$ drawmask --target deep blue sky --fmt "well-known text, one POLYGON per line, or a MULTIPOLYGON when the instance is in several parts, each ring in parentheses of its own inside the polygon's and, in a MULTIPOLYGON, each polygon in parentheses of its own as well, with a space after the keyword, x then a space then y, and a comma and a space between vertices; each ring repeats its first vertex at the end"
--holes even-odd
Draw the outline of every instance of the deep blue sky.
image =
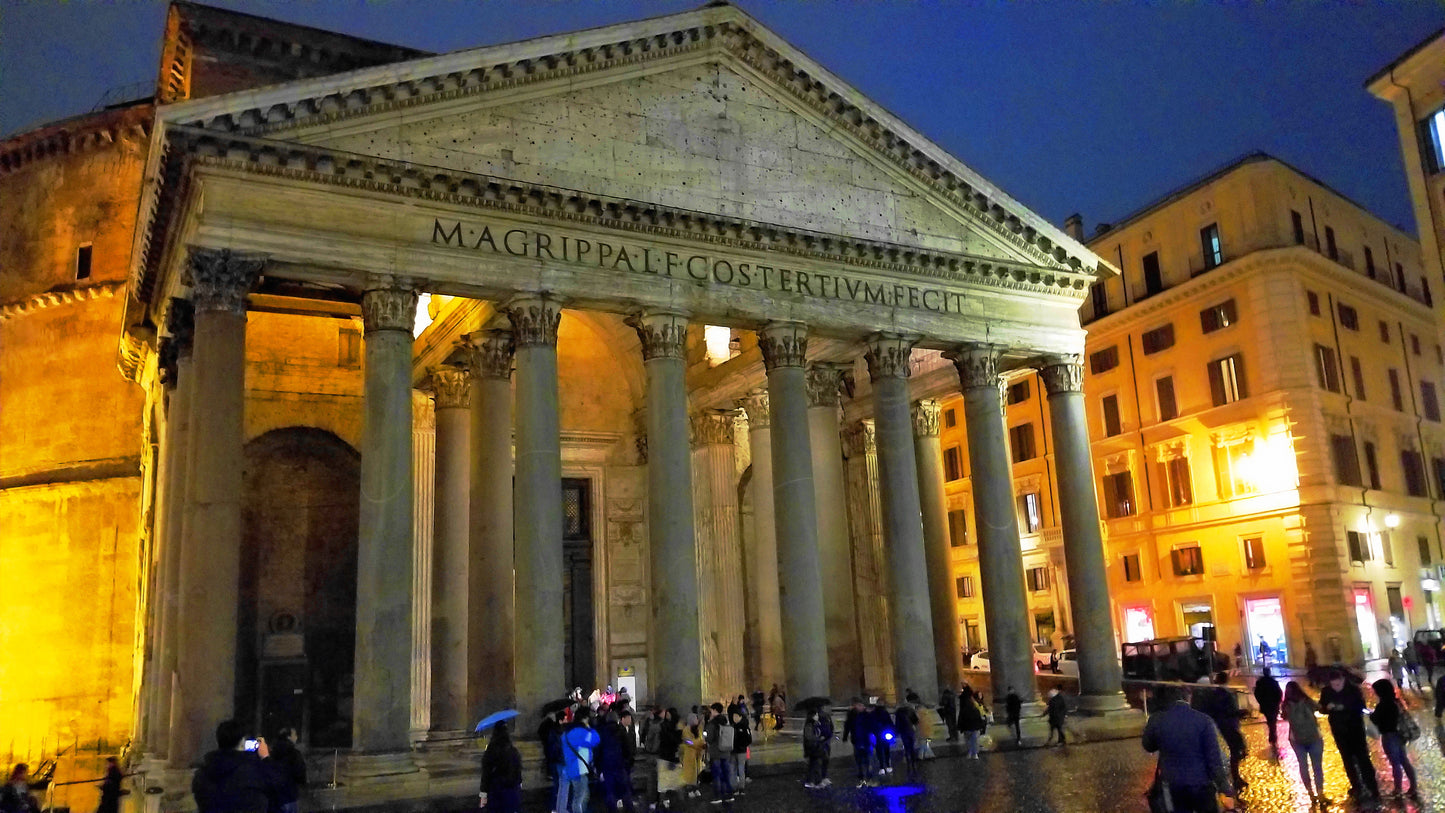
MULTIPOLYGON (((752 15, 1055 224, 1079 210, 1088 227, 1116 219, 1250 150, 1263 149, 1307 171, 1396 225, 1415 231, 1390 109, 1363 89, 1365 79, 1445 23, 1443 2, 1070 3, 1056 2, 784 2, 737 0, 752 15)), ((154 81, 165 10, 164 3, 0 0, 0 134, 91 110, 111 88, 154 81)), ((447 51, 663 14, 700 6, 701 0, 415 2, 221 0, 215 5, 433 51, 447 51)))

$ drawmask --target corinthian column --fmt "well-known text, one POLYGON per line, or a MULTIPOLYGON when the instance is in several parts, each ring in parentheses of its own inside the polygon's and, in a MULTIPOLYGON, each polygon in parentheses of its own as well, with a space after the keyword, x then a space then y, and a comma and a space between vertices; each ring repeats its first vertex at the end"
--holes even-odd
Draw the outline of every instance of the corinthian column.
POLYGON ((1004 701, 1011 686, 1027 704, 1037 700, 1020 541, 1015 511, 1011 464, 1004 425, 997 349, 986 346, 966 346, 950 354, 960 376, 963 391, 974 504, 977 518, 981 583, 989 648, 993 694, 998 719, 1005 719, 1004 701))
POLYGON ((940 439, 940 406, 938 401, 929 399, 915 402, 912 413, 918 487, 921 504, 936 663, 939 686, 956 686, 960 684, 962 668, 960 630, 955 610, 953 578, 951 568, 951 545, 948 530, 945 486, 940 439))
POLYGON ((1047 391, 1060 494, 1060 508, 1069 597, 1078 654, 1082 710, 1097 712, 1115 711, 1127 708, 1122 691, 1122 674, 1115 651, 1113 619, 1083 400, 1083 369, 1077 356, 1052 358, 1039 370, 1047 391))
POLYGON ((449 733, 467 730, 470 713, 467 702, 469 554, 470 377, 466 369, 455 365, 439 365, 430 370, 430 387, 434 393, 436 429, 435 473, 435 516, 432 565, 431 624, 431 707, 430 730, 449 733))
POLYGON ((809 401, 808 417, 814 479, 821 579, 823 587, 831 697, 848 697, 861 691, 863 674, 861 652, 859 648, 852 580, 852 571, 839 417, 840 391, 848 365, 815 363, 808 366, 806 378, 809 401))
POLYGON ((515 651, 517 706, 530 714, 548 701, 563 696, 565 678, 563 597, 562 500, 556 339, 563 306, 558 299, 545 295, 524 295, 506 305, 515 340, 516 386, 515 572, 517 605, 515 651))
POLYGON ((699 555, 694 534, 693 485, 689 446, 685 368, 686 314, 668 311, 647 311, 628 320, 639 336, 647 379, 645 418, 648 443, 648 524, 651 586, 650 677, 657 704, 684 707, 703 697, 703 670, 700 645, 699 555))
POLYGON ((193 361, 194 376, 187 497, 189 516, 179 558, 179 576, 178 639, 176 691, 180 694, 177 712, 172 715, 169 756, 173 767, 185 767, 208 750, 215 725, 234 716, 234 683, 242 521, 246 296, 263 268, 264 259, 223 250, 193 249, 185 272, 195 310, 193 361))
POLYGON ((774 477, 775 523, 778 546, 785 663, 791 696, 802 698, 829 693, 829 682, 826 625, 819 556, 817 522, 805 376, 807 329, 802 323, 770 323, 757 335, 767 374, 773 424, 771 436, 774 477))
POLYGON ((885 559, 875 427, 872 420, 858 420, 846 425, 843 435, 853 576, 865 695, 894 696, 893 653, 889 633, 890 612, 886 595, 887 567, 885 559))
POLYGON ((745 689, 743 635, 745 624, 742 557, 739 535, 733 413, 713 409, 691 416, 693 475, 702 659, 702 697, 734 696, 745 689))
POLYGON ((355 750, 373 753, 401 752, 408 749, 412 724, 413 642, 414 510, 411 364, 413 329, 418 296, 415 290, 401 286, 376 288, 363 293, 362 306, 365 335, 365 397, 362 432, 360 532, 359 536, 353 741, 355 750))
MULTIPOLYGON (((436 451, 436 413, 434 400, 424 391, 414 388, 411 392, 412 484, 413 490, 411 642, 411 715, 409 739, 414 741, 423 738, 431 727, 432 650, 431 645, 431 604, 435 521, 436 451)), ((412 766, 404 761, 368 758, 365 765, 347 766, 350 772, 386 772, 399 766, 408 771, 412 766)))
POLYGON ((878 334, 869 338, 865 355, 873 387, 885 544, 889 553, 890 597, 897 690, 913 689, 928 699, 935 696, 937 675, 927 569, 908 388, 909 361, 914 339, 888 334, 878 334))
POLYGON ((771 439, 771 420, 767 389, 756 389, 738 401, 748 420, 753 502, 753 532, 748 538, 744 552, 747 640, 754 643, 755 651, 748 652, 748 660, 756 674, 749 675, 752 687, 786 683, 784 668, 774 494, 774 482, 771 439))
POLYGON ((514 348, 511 332, 491 329, 466 336, 468 364, 472 373, 470 415, 471 435, 469 568, 468 679, 469 707, 475 716, 514 707, 514 639, 515 613, 514 596, 512 412, 511 378, 514 348))

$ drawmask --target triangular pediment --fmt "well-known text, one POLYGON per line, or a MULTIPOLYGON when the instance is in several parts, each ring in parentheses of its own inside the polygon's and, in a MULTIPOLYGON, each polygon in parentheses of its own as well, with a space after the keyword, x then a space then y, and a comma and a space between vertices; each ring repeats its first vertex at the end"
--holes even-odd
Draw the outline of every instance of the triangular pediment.
POLYGON ((692 12, 558 36, 450 54, 172 106, 161 111, 163 123, 230 132, 625 199, 806 231, 1009 262, 1105 274, 1111 271, 1100 259, 733 6, 712 6, 692 12))

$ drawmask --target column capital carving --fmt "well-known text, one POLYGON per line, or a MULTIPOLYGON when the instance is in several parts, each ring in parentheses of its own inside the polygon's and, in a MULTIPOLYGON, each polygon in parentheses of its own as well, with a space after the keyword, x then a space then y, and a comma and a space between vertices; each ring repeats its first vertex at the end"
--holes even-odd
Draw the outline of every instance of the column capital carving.
POLYGON ((386 330, 403 331, 411 335, 415 325, 419 295, 415 289, 403 286, 368 289, 362 293, 362 310, 364 330, 366 334, 386 330))
POLYGON ((809 407, 827 407, 836 408, 840 403, 840 395, 844 382, 844 376, 847 365, 832 363, 812 363, 807 366, 805 381, 809 407))
POLYGON ((915 436, 922 437, 936 437, 940 435, 940 427, 941 405, 939 401, 932 399, 924 399, 913 403, 912 408, 913 431, 915 436))
POLYGON ((515 347, 540 346, 556 346, 563 303, 559 298, 546 294, 528 294, 515 297, 508 301, 503 308, 511 323, 515 347))
POLYGON ((1039 373, 1049 394, 1064 392, 1082 392, 1084 376, 1081 356, 1074 354, 1046 357, 1039 368, 1039 373))
POLYGON ((917 341, 916 337, 902 336, 897 334, 879 333, 869 336, 866 340, 865 356, 871 380, 875 381, 885 378, 908 378, 911 374, 910 354, 917 341))
POLYGON ((685 360, 685 350, 689 315, 682 311, 650 310, 637 313, 627 318, 625 323, 635 329, 639 337, 644 362, 656 359, 666 359, 685 360))
POLYGON ((506 380, 511 378, 515 345, 512 331, 497 329, 489 329, 464 335, 460 343, 470 369, 475 377, 506 380))
POLYGON ((470 404, 470 390, 471 376, 465 368, 452 364, 444 364, 431 367, 429 371, 429 389, 434 393, 435 409, 468 408, 470 404))
POLYGON ((770 409, 769 394, 766 389, 760 388, 749 391, 744 397, 737 399, 736 404, 743 410, 747 417, 750 429, 764 429, 770 427, 770 409))
POLYGON ((691 441, 693 446, 723 445, 730 446, 735 443, 734 428, 734 415, 732 411, 720 410, 706 410, 690 415, 691 441))
POLYGON ((845 457, 851 458, 863 456, 876 451, 876 443, 875 426, 873 420, 855 420, 845 425, 843 432, 843 447, 845 457))
POLYGON ((197 311, 230 313, 244 316, 246 309, 246 296, 259 277, 266 261, 265 255, 237 252, 227 249, 214 249, 194 247, 190 249, 182 281, 190 287, 192 303, 197 311))
POLYGON ((960 378, 961 385, 963 390, 987 387, 996 387, 1000 386, 999 353, 998 348, 986 345, 964 345, 943 355, 953 361, 960 378))
POLYGON ((770 371, 777 368, 788 367, 805 367, 808 338, 806 325, 799 322, 771 322, 756 334, 766 370, 770 371))

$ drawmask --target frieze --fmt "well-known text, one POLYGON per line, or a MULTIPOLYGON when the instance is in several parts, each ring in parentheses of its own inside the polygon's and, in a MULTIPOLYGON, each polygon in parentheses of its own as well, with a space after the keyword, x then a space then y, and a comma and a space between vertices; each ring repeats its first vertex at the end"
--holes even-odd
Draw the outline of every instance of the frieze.
POLYGON ((770 427, 770 409, 769 394, 766 389, 759 388, 750 391, 742 398, 738 399, 736 403, 746 414, 750 429, 766 429, 770 427))
POLYGON ((916 339, 890 334, 875 334, 867 339, 865 356, 871 379, 875 381, 885 378, 908 378, 911 373, 911 352, 916 339))
POLYGON ((471 377, 467 370, 457 365, 444 364, 431 367, 429 385, 434 396, 436 409, 469 408, 470 404, 471 377))
POLYGON ((687 316, 678 312, 654 312, 650 311, 634 315, 626 320, 627 324, 635 329, 639 337, 644 362, 659 359, 685 360, 685 350, 687 334, 687 316))
POLYGON ((223 312, 238 315, 245 315, 247 294, 262 273, 266 260, 265 256, 249 253, 236 252, 229 249, 214 249, 193 247, 190 252, 183 281, 191 288, 191 298, 197 312, 223 312))
POLYGON ((1077 392, 1082 393, 1084 377, 1083 366, 1079 356, 1071 355, 1065 357, 1051 358, 1038 370, 1048 393, 1077 392))
POLYGON ((708 410, 690 415, 691 442, 693 446, 723 445, 730 446, 735 444, 734 423, 733 412, 721 410, 708 410))
POLYGON ((912 409, 913 431, 916 437, 939 437, 940 431, 941 403, 933 399, 923 399, 913 404, 912 409))
POLYGON ((779 368, 805 366, 808 340, 806 325, 794 322, 768 323, 757 335, 759 346, 766 370, 770 371, 779 368))
POLYGON ((462 344, 467 363, 474 374, 482 378, 507 380, 511 377, 514 355, 514 340, 511 331, 494 329, 470 333, 463 336, 462 344))
POLYGON ((843 430, 843 445, 845 457, 852 458, 874 453, 876 449, 876 438, 874 421, 869 420, 859 420, 848 423, 843 430))
POLYGON ((540 346, 550 346, 555 347, 560 323, 562 307, 561 301, 545 295, 517 297, 506 304, 505 311, 511 323, 515 343, 515 347, 540 346))
POLYGON ((837 407, 840 403, 840 397, 843 384, 844 368, 838 364, 828 363, 815 363, 808 365, 805 380, 809 407, 837 407))
POLYGON ((944 357, 953 361, 960 378, 961 385, 964 390, 987 387, 999 387, 1001 383, 999 372, 999 354, 996 348, 985 346, 967 346, 945 353, 944 357))
POLYGON ((416 290, 406 287, 391 287, 367 290, 362 294, 362 308, 364 331, 369 334, 376 331, 387 330, 405 331, 410 335, 415 326, 417 307, 419 296, 416 290))
POLYGON ((151 341, 155 339, 153 335, 146 337, 140 333, 140 328, 133 327, 123 331, 119 343, 117 363, 119 369, 126 380, 139 383, 148 355, 152 349, 151 341))

